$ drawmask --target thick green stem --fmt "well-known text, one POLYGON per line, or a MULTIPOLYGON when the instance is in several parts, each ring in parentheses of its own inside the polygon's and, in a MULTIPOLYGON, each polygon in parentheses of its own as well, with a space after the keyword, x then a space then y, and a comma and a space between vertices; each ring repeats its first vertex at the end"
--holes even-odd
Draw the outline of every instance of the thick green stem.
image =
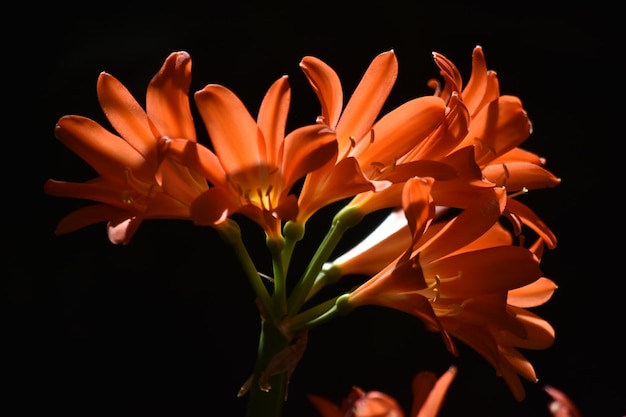
POLYGON ((281 352, 290 345, 290 340, 272 323, 268 321, 263 321, 261 329, 257 354, 257 361, 254 372, 252 383, 250 387, 246 417, 281 417, 286 397, 289 373, 289 370, 278 370, 274 376, 272 369, 268 369, 271 360, 280 352, 281 352), (269 384, 269 391, 267 386, 261 385, 269 384), (265 377, 269 377, 266 382, 265 377))

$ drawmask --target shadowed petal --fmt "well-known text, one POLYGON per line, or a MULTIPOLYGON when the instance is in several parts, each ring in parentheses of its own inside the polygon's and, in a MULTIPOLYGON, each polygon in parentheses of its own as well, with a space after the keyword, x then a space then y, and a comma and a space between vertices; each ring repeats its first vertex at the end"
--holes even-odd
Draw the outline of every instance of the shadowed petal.
POLYGON ((443 374, 437 379, 435 375, 429 372, 420 372, 414 378, 412 383, 413 395, 413 402, 411 416, 420 417, 436 417, 446 397, 447 390, 457 374, 457 368, 452 366, 443 374))

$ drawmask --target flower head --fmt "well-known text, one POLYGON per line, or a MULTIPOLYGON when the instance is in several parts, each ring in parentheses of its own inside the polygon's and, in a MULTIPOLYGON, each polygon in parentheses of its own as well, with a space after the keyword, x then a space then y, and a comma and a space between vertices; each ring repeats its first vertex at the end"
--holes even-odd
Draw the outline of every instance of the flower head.
MULTIPOLYGON (((543 279, 539 265, 542 240, 529 249, 513 244, 511 235, 499 222, 507 203, 506 191, 498 188, 487 189, 478 195, 473 203, 450 220, 434 221, 436 210, 431 194, 433 180, 416 179, 407 181, 403 195, 403 205, 408 227, 402 236, 397 228, 393 239, 413 242, 402 253, 396 252, 396 258, 338 302, 341 308, 352 308, 362 305, 378 305, 406 312, 422 319, 430 330, 440 331, 449 350, 454 354, 458 353, 451 336, 471 346, 488 360, 505 379, 517 399, 524 398, 524 390, 519 380, 518 374, 532 381, 537 381, 531 364, 518 352, 516 348, 543 349, 551 345, 555 334, 549 324, 516 305, 531 306, 547 301, 554 290, 548 279, 543 279)), ((353 253, 354 257, 343 257, 331 266, 345 274, 371 273, 368 259, 375 259, 377 266, 385 264, 384 258, 393 255, 385 240, 353 253), (379 247, 383 255, 376 255, 379 247)), ((393 245, 397 252, 402 245, 393 245)))
POLYGON ((100 73, 97 85, 98 99, 105 114, 117 134, 111 132, 93 120, 85 117, 73 115, 61 117, 56 127, 55 134, 58 139, 92 166, 98 174, 96 178, 82 183, 48 180, 44 185, 45 192, 53 196, 77 198, 95 201, 99 204, 82 207, 67 215, 59 224, 56 231, 60 234, 68 233, 92 224, 108 221, 108 238, 114 243, 128 243, 144 219, 151 218, 165 218, 190 219, 190 206, 196 197, 208 188, 204 179, 165 155, 169 140, 173 138, 182 138, 195 143, 195 131, 187 95, 191 79, 191 57, 185 52, 171 53, 148 86, 145 111, 120 82, 108 73, 100 73))
POLYGON ((301 209, 297 221, 303 223, 318 209, 328 204, 368 191, 378 191, 391 185, 385 174, 395 167, 398 160, 432 132, 443 120, 445 112, 445 101, 435 97, 420 97, 409 101, 379 118, 380 112, 396 80, 398 67, 395 52, 391 50, 377 55, 370 64, 347 104, 343 108, 343 90, 338 76, 332 68, 318 58, 307 56, 301 61, 300 65, 317 95, 322 107, 318 122, 336 132, 338 147, 337 157, 306 177, 299 199, 301 209))
POLYGON ((258 223, 269 236, 278 237, 282 221, 295 219, 298 212, 297 198, 291 191, 296 181, 322 165, 336 153, 335 134, 323 126, 311 125, 298 128, 285 136, 285 130, 290 100, 290 90, 288 79, 284 76, 275 81, 263 98, 256 122, 236 95, 226 87, 211 84, 196 93, 194 97, 200 113, 211 139, 214 151, 192 141, 174 140, 168 149, 171 156, 205 176, 212 186, 195 201, 192 207, 192 217, 199 224, 216 224, 236 213, 242 213, 258 223))

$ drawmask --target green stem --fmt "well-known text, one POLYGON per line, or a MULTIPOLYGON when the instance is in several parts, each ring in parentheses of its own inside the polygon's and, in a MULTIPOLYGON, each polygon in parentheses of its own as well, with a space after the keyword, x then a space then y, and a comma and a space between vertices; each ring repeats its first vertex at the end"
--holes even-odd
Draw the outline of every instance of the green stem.
POLYGON ((275 309, 274 314, 279 319, 285 315, 287 311, 286 280, 285 270, 283 264, 282 252, 284 245, 284 238, 278 239, 268 239, 266 243, 272 256, 274 287, 274 292, 272 296, 273 304, 275 309))
POLYGON ((272 301, 268 292, 249 254, 242 240, 240 226, 234 221, 228 220, 221 224, 217 229, 223 239, 231 245, 235 252, 240 262, 242 268, 251 285, 266 315, 274 315, 274 311, 272 308, 272 301))
POLYGON ((328 300, 302 312, 288 319, 284 324, 285 328, 291 333, 297 333, 304 330, 308 330, 330 320, 336 316, 339 312, 336 307, 337 299, 341 296, 337 296, 332 299, 328 300))
POLYGON ((335 217, 330 228, 323 241, 312 258, 303 275, 291 294, 288 300, 288 315, 292 316, 299 311, 302 306, 309 297, 309 292, 314 284, 317 277, 324 264, 328 259, 336 247, 344 233, 351 227, 352 227, 362 220, 362 215, 357 208, 348 207, 341 210, 335 217))
POLYGON ((259 379, 266 370, 269 363, 277 354, 289 346, 290 340, 271 322, 264 320, 262 324, 257 353, 257 361, 254 372, 252 383, 250 387, 246 417, 278 417, 282 416, 283 409, 287 391, 288 379, 289 374, 288 370, 284 370, 274 375, 270 376, 268 382, 271 388, 266 391, 259 385, 259 379))

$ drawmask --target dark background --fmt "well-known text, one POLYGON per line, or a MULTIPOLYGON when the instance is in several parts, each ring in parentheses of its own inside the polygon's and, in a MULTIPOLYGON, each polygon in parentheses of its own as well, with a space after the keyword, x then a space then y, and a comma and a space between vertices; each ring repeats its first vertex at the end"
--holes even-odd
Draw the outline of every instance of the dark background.
MULTIPOLYGON (((550 303, 535 310, 556 328, 556 343, 546 351, 523 351, 534 364, 540 382, 526 383, 527 399, 518 404, 487 362, 459 343, 462 357, 455 359, 445 352, 438 335, 425 332, 418 319, 393 311, 368 307, 311 331, 305 356, 293 376, 285 416, 317 417, 304 395, 314 392, 339 402, 353 386, 390 393, 409 410, 411 377, 424 368, 440 374, 453 363, 460 368, 440 415, 549 416, 543 385, 552 385, 571 395, 585 417, 619 417, 626 413, 623 342, 624 314, 620 290, 623 286, 621 196, 618 154, 623 138, 620 55, 616 11, 602 3, 544 2, 400 2, 362 3, 328 2, 258 3, 238 1, 191 6, 181 3, 141 7, 107 2, 91 7, 68 4, 35 11, 21 3, 7 19, 17 24, 4 27, 4 78, 5 132, 4 267, 1 290, 3 359, 0 374, 5 383, 0 413, 7 416, 36 414, 167 416, 243 415, 246 399, 236 399, 235 394, 252 369, 258 333, 258 320, 251 291, 232 254, 211 229, 174 221, 147 221, 128 247, 110 245, 103 223, 66 236, 54 237, 55 224, 80 202, 43 196, 42 186, 47 178, 82 181, 93 177, 89 167, 54 139, 53 128, 60 116, 79 113, 107 125, 96 98, 96 80, 101 70, 113 74, 143 103, 147 84, 170 52, 186 49, 193 59, 192 93, 210 82, 225 85, 239 95, 254 114, 270 83, 287 73, 292 87, 291 125, 310 123, 320 108, 297 63, 304 55, 316 55, 339 73, 347 99, 375 54, 394 48, 399 60, 399 77, 385 109, 389 110, 410 98, 431 93, 425 82, 438 75, 430 53, 437 50, 453 61, 467 80, 474 45, 483 46, 489 68, 497 70, 502 93, 520 96, 533 122, 534 132, 523 147, 548 158, 548 168, 564 181, 555 189, 530 192, 528 202, 558 235, 559 246, 543 255, 542 270, 560 286, 550 303)), ((301 256, 317 245, 331 213, 329 209, 317 218, 322 226, 310 229, 301 256)), ((244 229, 263 270, 268 272, 262 238, 252 227, 244 229)))

